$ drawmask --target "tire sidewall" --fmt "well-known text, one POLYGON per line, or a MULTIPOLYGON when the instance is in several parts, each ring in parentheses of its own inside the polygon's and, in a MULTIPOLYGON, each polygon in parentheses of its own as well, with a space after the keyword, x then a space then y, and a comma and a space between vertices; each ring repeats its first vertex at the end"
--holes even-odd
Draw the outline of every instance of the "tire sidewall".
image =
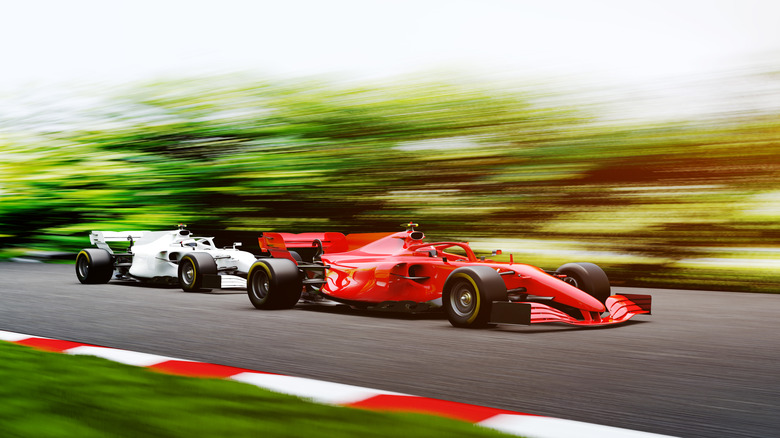
POLYGON ((249 298, 252 303, 256 308, 263 309, 271 308, 272 307, 269 302, 271 295, 271 280, 273 276, 270 269, 267 264, 258 261, 251 266, 247 277, 247 290, 249 298), (255 282, 257 281, 258 277, 263 275, 267 277, 269 285, 269 290, 265 292, 265 297, 261 297, 255 289, 255 282))
POLYGON ((81 250, 77 255, 75 268, 77 277, 82 284, 104 284, 109 282, 113 276, 114 271, 113 260, 113 256, 107 250, 99 248, 87 248, 81 250), (86 262, 86 272, 82 272, 80 268, 86 262))
POLYGON ((280 259, 270 258, 257 260, 250 268, 247 278, 247 292, 250 300, 257 309, 279 309, 292 308, 299 301, 303 288, 301 274, 296 263, 288 259, 278 258, 280 259), (258 272, 263 272, 268 278, 268 289, 265 297, 258 296, 255 285, 258 272))
POLYGON ((469 327, 474 323, 478 316, 484 300, 484 296, 477 285, 473 278, 463 271, 458 273, 453 273, 449 278, 442 297, 442 303, 448 318, 452 324, 457 327, 469 327), (453 300, 457 300, 459 298, 452 295, 457 292, 461 286, 471 290, 474 303, 467 312, 462 312, 457 309, 457 305, 453 304, 453 300))
POLYGON ((445 282, 442 293, 442 305, 451 324, 456 327, 479 328, 488 326, 493 301, 506 301, 506 285, 497 272, 488 266, 473 266, 469 267, 458 268, 451 273, 445 282), (452 303, 454 288, 466 280, 466 286, 473 289, 473 298, 476 302, 468 314, 463 314, 455 309, 452 303))
POLYGON ((217 275, 217 266, 212 255, 202 252, 193 252, 184 255, 179 261, 178 272, 178 277, 179 283, 182 289, 187 292, 207 291, 211 290, 202 288, 204 275, 208 274, 217 275), (185 281, 183 273, 188 264, 191 264, 193 271, 193 278, 191 283, 185 281))
POLYGON ((89 284, 89 274, 92 262, 92 261, 87 250, 81 250, 78 254, 76 260, 76 273, 77 277, 82 284, 89 284), (82 269, 83 265, 85 267, 82 269))
POLYGON ((178 274, 179 282, 182 289, 187 292, 195 291, 200 289, 200 284, 201 276, 199 273, 199 268, 195 259, 188 254, 179 261, 178 274), (185 278, 184 273, 188 266, 192 266, 193 272, 192 280, 189 284, 185 278))

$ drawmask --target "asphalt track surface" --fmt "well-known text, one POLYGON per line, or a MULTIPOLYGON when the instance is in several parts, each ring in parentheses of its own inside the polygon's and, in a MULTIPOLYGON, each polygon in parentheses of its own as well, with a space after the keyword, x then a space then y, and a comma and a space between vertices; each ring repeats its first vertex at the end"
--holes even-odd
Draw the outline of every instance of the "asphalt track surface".
POLYGON ((253 308, 244 292, 185 293, 176 288, 147 287, 131 284, 81 285, 71 265, 0 263, 0 329, 28 334, 379 389, 681 437, 776 437, 780 428, 780 340, 780 295, 612 288, 617 292, 653 294, 653 316, 637 316, 635 322, 608 328, 574 328, 563 325, 503 326, 481 330, 455 329, 441 316, 405 316, 352 310, 341 306, 298 306, 293 310, 261 311, 253 308))

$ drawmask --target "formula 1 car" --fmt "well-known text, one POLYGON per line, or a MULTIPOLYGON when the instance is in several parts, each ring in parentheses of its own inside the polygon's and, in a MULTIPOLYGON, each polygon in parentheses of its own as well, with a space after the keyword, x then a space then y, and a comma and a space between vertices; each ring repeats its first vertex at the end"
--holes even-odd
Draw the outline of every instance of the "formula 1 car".
POLYGON ((508 263, 501 263, 477 257, 466 242, 424 242, 424 233, 415 229, 417 224, 409 223, 405 232, 375 234, 307 233, 303 234, 265 233, 259 238, 261 248, 271 254, 272 258, 260 258, 248 269, 247 290, 250 301, 258 309, 293 308, 302 296, 309 299, 323 298, 356 307, 396 311, 419 312, 442 309, 453 326, 475 328, 484 327, 492 323, 527 324, 557 322, 580 326, 602 326, 623 323, 638 314, 649 314, 651 310, 651 296, 633 294, 611 295, 609 279, 602 269, 591 263, 567 263, 553 271, 546 271, 530 265, 515 263, 511 255, 508 263))
POLYGON ((221 287, 228 288, 246 288, 246 273, 257 258, 251 253, 236 249, 241 243, 234 243, 232 248, 216 248, 212 237, 195 237, 181 224, 178 229, 170 231, 126 231, 122 232, 94 231, 90 234, 90 242, 97 247, 84 249, 78 253, 76 260, 76 274, 80 282, 86 284, 107 283, 113 278, 120 280, 134 280, 144 282, 170 284, 179 284, 184 291, 198 291, 221 287), (118 252, 110 246, 124 246, 118 252))

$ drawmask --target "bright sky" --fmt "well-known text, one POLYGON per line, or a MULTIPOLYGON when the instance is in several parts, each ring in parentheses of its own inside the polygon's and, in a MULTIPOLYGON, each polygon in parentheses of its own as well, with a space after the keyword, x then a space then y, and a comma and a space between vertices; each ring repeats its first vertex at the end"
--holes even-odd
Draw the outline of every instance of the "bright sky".
POLYGON ((780 1, 772 0, 319 0, 120 1, 86 0, 50 1, 4 1, 0 5, 0 88, 68 82, 116 82, 209 72, 254 71, 262 75, 299 76, 335 73, 351 79, 394 75, 442 67, 522 76, 589 72, 604 81, 640 81, 668 76, 700 74, 780 57, 780 1))

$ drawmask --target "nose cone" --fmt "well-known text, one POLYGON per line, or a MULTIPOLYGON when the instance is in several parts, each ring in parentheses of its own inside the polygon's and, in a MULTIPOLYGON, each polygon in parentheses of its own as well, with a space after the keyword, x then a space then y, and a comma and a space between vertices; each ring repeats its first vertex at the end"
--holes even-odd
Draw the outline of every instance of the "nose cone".
POLYGON ((562 294, 555 298, 555 300, 565 304, 579 308, 583 310, 597 312, 601 313, 607 310, 606 309, 605 305, 595 298, 586 292, 568 284, 563 282, 562 283, 567 287, 562 294))
POLYGON ((532 276, 539 286, 539 290, 546 293, 533 293, 529 288, 529 292, 536 294, 550 296, 557 302, 588 311, 603 313, 606 309, 604 304, 586 292, 543 272, 537 272, 532 276))

